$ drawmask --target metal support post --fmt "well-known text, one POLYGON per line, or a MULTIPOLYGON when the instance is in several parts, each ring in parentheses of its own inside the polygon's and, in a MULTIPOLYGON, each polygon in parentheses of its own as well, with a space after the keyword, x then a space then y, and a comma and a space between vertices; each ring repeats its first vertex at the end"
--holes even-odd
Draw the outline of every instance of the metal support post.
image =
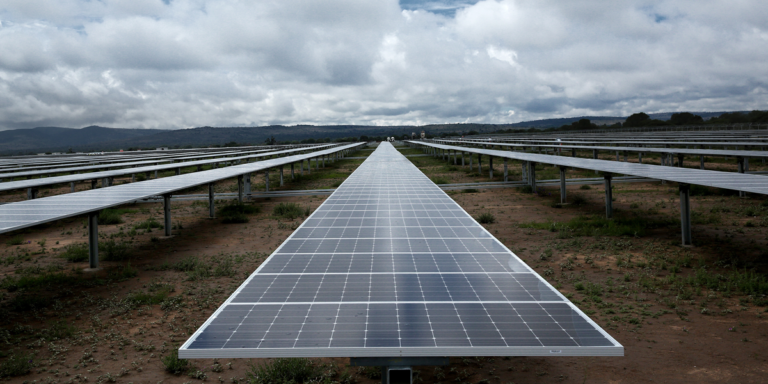
POLYGON ((158 172, 156 169, 154 172, 154 178, 157 179, 158 177, 158 172))
POLYGON ((316 164, 316 170, 319 170, 320 166, 320 158, 318 157, 315 158, 316 164))
POLYGON ((70 186, 71 192, 75 192, 75 186, 77 184, 73 181, 74 182, 70 182, 70 186))
POLYGON ((280 184, 279 184, 281 187, 284 186, 284 167, 282 164, 279 168, 280 182, 280 184))
POLYGON ((566 179, 565 175, 566 167, 561 166, 559 167, 560 175, 560 190, 561 204, 565 204, 566 202, 566 179))
POLYGON ((454 165, 457 165, 457 155, 456 150, 451 151, 453 152, 453 161, 454 165))
POLYGON ((181 167, 179 167, 175 169, 175 175, 180 175, 181 173, 181 167))
POLYGON ((527 162, 525 161, 524 160, 521 164, 521 180, 528 184, 529 184, 529 182, 527 176, 527 162))
POLYGON ((268 192, 269 192, 270 181, 269 180, 269 169, 265 170, 265 191, 268 192))
POLYGON ((208 185, 209 209, 209 217, 211 218, 215 218, 215 200, 214 187, 214 183, 209 183, 208 185))
POLYGON ((642 164, 642 160, 643 154, 644 153, 640 152, 638 154, 638 161, 641 165, 642 164))
POLYGON ((165 236, 168 237, 172 235, 171 228, 171 194, 163 194, 164 206, 164 224, 165 236))
POLYGON ((678 154, 678 167, 681 167, 681 169, 684 165, 684 155, 680 154, 678 154))
POLYGON ((530 184, 532 189, 532 193, 536 193, 537 191, 536 182, 535 169, 536 163, 532 162, 529 162, 529 170, 530 184))
POLYGON ((149 172, 145 172, 145 179, 149 180, 150 178, 151 180, 151 173, 149 172))
POLYGON ((490 179, 493 179, 493 157, 491 156, 489 156, 489 175, 490 179))
POLYGON ((291 178, 293 181, 295 177, 294 174, 294 164, 296 163, 291 163, 291 178))
MULTIPOLYGON (((593 149, 593 159, 598 159, 598 151, 597 149, 593 149)), ((596 169, 595 172, 596 175, 599 174, 599 173, 596 169)))
POLYGON ((616 151, 616 160, 617 162, 620 161, 619 151, 616 151))
POLYGON ((91 181, 91 189, 95 189, 97 185, 97 181, 98 180, 94 179, 92 180, 91 181))
POLYGON ((692 245, 691 224, 690 195, 690 186, 687 184, 679 183, 680 197, 681 223, 682 235, 682 245, 687 246, 692 245))
POLYGON ((131 174, 131 183, 135 182, 135 174, 131 174))
POLYGON ((244 182, 244 194, 246 197, 250 197, 251 193, 251 175, 250 173, 246 173, 243 178, 244 182))
MULTIPOLYGON (((745 173, 745 159, 742 157, 737 157, 738 167, 738 172, 741 173, 745 173)), ((740 191, 739 192, 739 197, 744 198, 746 197, 746 192, 740 191)))
POLYGON ((38 189, 34 188, 27 188, 27 197, 29 200, 36 199, 38 196, 38 189))
POLYGON ((480 154, 478 154, 478 174, 481 174, 482 172, 481 165, 481 161, 482 155, 480 154))
POLYGON ((93 269, 98 268, 98 223, 99 211, 97 211, 88 213, 88 225, 89 247, 89 268, 93 269))
POLYGON ((243 175, 239 175, 237 178, 238 194, 238 202, 241 203, 243 202, 244 186, 244 180, 243 175))
POLYGON ((469 164, 470 172, 473 168, 473 158, 472 153, 468 153, 469 157, 469 164))
POLYGON ((605 173, 604 176, 605 195, 606 211, 606 217, 611 220, 612 217, 612 187, 611 183, 612 175, 609 173, 605 173))
POLYGON ((704 170, 705 168, 705 162, 703 154, 701 157, 700 155, 700 169, 704 170))
POLYGON ((504 158, 504 182, 508 182, 508 159, 506 158, 504 158))
POLYGON ((465 165, 465 152, 462 151, 461 154, 461 164, 463 168, 465 165))
POLYGON ((629 161, 627 159, 627 151, 623 151, 623 161, 625 162, 629 161))

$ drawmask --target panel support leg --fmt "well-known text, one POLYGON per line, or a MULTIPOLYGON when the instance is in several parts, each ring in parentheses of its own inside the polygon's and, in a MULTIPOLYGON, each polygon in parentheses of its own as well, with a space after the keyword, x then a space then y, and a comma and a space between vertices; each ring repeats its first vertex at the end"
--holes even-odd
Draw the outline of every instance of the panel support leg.
POLYGON ((638 154, 638 161, 641 165, 642 164, 642 160, 643 154, 644 153, 640 152, 638 154))
POLYGON ((612 187, 611 183, 612 175, 607 172, 604 176, 605 195, 606 213, 606 218, 611 219, 613 211, 612 208, 612 187))
POLYGON ((536 163, 532 162, 529 162, 529 171, 530 183, 532 190, 533 194, 537 192, 536 180, 535 169, 536 163))
POLYGON ((690 196, 690 186, 687 184, 679 183, 680 197, 681 223, 682 235, 682 246, 692 246, 691 223, 690 196))
POLYGON ((489 156, 489 175, 490 179, 493 179, 493 157, 491 156, 489 156))
POLYGON ((269 192, 270 181, 269 178, 269 170, 265 170, 265 188, 266 192, 269 192))
POLYGON ((508 159, 506 158, 504 158, 504 182, 508 182, 508 159))
POLYGON ((215 218, 215 200, 214 187, 214 183, 209 183, 208 186, 209 209, 209 217, 211 218, 215 218))
POLYGON ((480 154, 478 154, 478 174, 480 175, 482 172, 481 163, 482 155, 480 154))
POLYGON ((169 238, 172 234, 171 227, 171 194, 163 194, 164 206, 164 224, 165 236, 169 238))
POLYGON ((237 177, 238 195, 238 201, 239 203, 243 203, 244 185, 244 180, 243 175, 241 175, 237 177))
POLYGON ((461 164, 463 168, 465 165, 465 152, 462 151, 461 154, 461 164))
POLYGON ((75 192, 75 187, 76 183, 74 182, 70 182, 70 186, 71 192, 75 192))
POLYGON ((678 156, 678 167, 682 168, 683 166, 684 168, 684 155, 680 154, 678 156))
POLYGON ((88 224, 89 246, 89 268, 93 269, 98 268, 99 261, 98 258, 98 221, 99 211, 94 212, 90 212, 88 215, 88 224))
MULTIPOLYGON (((598 151, 597 149, 593 149, 593 159, 598 159, 598 151)), ((596 175, 599 174, 599 173, 596 169, 595 172, 596 175)))
POLYGON ((560 190, 561 204, 565 204, 566 202, 566 179, 565 175, 566 167, 561 166, 559 167, 560 175, 560 190))
POLYGON ((704 155, 700 156, 700 169, 704 170, 705 169, 705 165, 704 156, 702 156, 704 155))
MULTIPOLYGON (((737 157, 738 167, 738 172, 741 173, 745 173, 745 158, 741 157, 737 157)), ((746 197, 746 192, 740 191, 739 192, 739 197, 744 198, 746 197)))
POLYGON ((284 186, 284 167, 282 164, 279 168, 280 181, 280 185, 281 187, 284 186))
POLYGON ((294 168, 295 163, 291 163, 291 179, 293 180, 295 179, 294 168))
POLYGON ((38 189, 34 188, 27 188, 27 197, 29 200, 36 199, 38 196, 38 189))
POLYGON ((245 174, 243 179, 244 183, 244 193, 245 197, 250 198, 251 192, 252 194, 251 187, 251 175, 252 174, 249 173, 245 174))

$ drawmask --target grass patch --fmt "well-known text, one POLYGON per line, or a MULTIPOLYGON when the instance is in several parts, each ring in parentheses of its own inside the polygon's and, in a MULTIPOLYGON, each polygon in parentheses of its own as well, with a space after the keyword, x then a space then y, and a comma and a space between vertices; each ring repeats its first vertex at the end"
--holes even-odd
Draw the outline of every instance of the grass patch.
POLYGON ((478 189, 470 188, 462 190, 463 193, 478 193, 479 191, 478 189))
POLYGON ((309 216, 310 212, 310 207, 303 208, 299 204, 295 203, 279 203, 273 210, 273 214, 275 217, 288 219, 289 220, 295 220, 296 218, 309 216))
POLYGON ((523 193, 529 194, 533 193, 533 189, 530 185, 526 185, 524 186, 518 187, 516 188, 518 192, 523 193))
POLYGON ((156 221, 156 219, 152 217, 150 217, 150 218, 134 226, 134 229, 140 230, 144 230, 148 232, 152 232, 152 229, 163 228, 163 225, 156 221))
POLYGON ((495 218, 491 213, 487 212, 482 214, 477 217, 477 221, 482 224, 491 224, 495 223, 495 218))
POLYGON ((65 259, 69 262, 81 262, 85 261, 89 259, 89 245, 86 243, 79 243, 70 245, 65 248, 65 252, 61 254, 61 257, 65 259))
POLYGON ((450 180, 445 177, 440 176, 436 176, 431 178, 431 180, 436 184, 450 184, 450 180))
POLYGON ((33 367, 33 354, 27 355, 12 355, 0 364, 0 378, 20 376, 28 374, 33 367))
POLYGON ((162 362, 164 366, 166 372, 176 375, 182 374, 187 372, 191 367, 188 360, 184 359, 179 359, 178 354, 178 348, 172 350, 170 354, 162 358, 162 362))
POLYGON ((99 252, 102 260, 109 261, 122 261, 128 259, 130 256, 130 248, 128 244, 123 242, 119 242, 119 243, 114 240, 107 240, 105 241, 100 241, 99 248, 99 252))
POLYGON ((19 245, 23 244, 24 241, 22 236, 18 235, 17 235, 6 241, 6 244, 9 246, 19 245))
POLYGON ((259 207, 237 202, 231 203, 221 207, 218 214, 222 217, 222 223, 246 223, 250 220, 247 215, 260 213, 260 209, 259 207))
POLYGON ((329 364, 317 364, 312 360, 304 358, 278 358, 269 363, 256 366, 251 366, 249 371, 246 373, 249 383, 256 384, 319 383, 330 382, 330 378, 336 375, 335 367, 329 364))
POLYGON ((581 216, 566 222, 533 222, 520 224, 520 228, 527 228, 547 230, 558 233, 558 237, 563 238, 568 238, 576 236, 633 236, 637 237, 646 235, 648 229, 670 226, 674 224, 673 220, 669 219, 653 219, 645 217, 623 218, 607 219, 602 217, 590 216, 581 216))
POLYGON ((125 214, 125 210, 109 209, 105 209, 99 212, 98 223, 100 225, 112 225, 124 223, 121 216, 123 212, 125 214))
POLYGON ((586 184, 579 186, 580 191, 581 190, 590 190, 593 188, 590 185, 586 184))

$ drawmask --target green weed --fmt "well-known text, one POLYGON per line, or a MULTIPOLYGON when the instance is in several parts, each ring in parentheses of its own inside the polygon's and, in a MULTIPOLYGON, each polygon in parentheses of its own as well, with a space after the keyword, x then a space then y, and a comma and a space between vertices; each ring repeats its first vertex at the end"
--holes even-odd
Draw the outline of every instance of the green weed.
POLYGON ((173 349, 170 354, 162 358, 162 362, 164 366, 166 371, 172 374, 177 375, 187 372, 191 367, 188 360, 178 358, 178 349, 173 349))
POLYGON ((134 229, 141 230, 151 231, 153 229, 159 228, 163 228, 163 225, 156 221, 156 219, 152 217, 150 217, 150 218, 134 226, 134 229))
POLYGON ((64 253, 60 256, 70 262, 81 262, 85 261, 89 259, 89 245, 86 243, 78 243, 67 246, 64 253))
POLYGON ((450 184, 450 180, 445 177, 440 176, 436 176, 431 178, 431 180, 436 184, 450 184))
POLYGON ((33 367, 33 354, 27 355, 12 355, 0 364, 0 378, 21 376, 29 373, 33 367))
POLYGON ((335 376, 335 370, 332 365, 318 364, 309 359, 303 358, 278 358, 269 363, 257 366, 251 366, 247 374, 248 381, 252 384, 281 384, 304 383, 322 383, 328 381, 331 377, 335 376))
POLYGON ((256 214, 260 212, 260 207, 236 202, 222 206, 219 210, 219 214, 222 218, 222 223, 247 223, 249 220, 248 215, 256 214))
POLYGON ((491 213, 487 212, 482 214, 477 217, 477 221, 482 224, 490 224, 495 223, 495 218, 491 213))
POLYGON ((101 241, 99 245, 99 251, 102 260, 109 261, 122 261, 128 259, 130 256, 130 248, 128 244, 123 242, 119 242, 119 243, 114 240, 107 240, 105 241, 101 241))
POLYGON ((23 244, 24 240, 22 236, 21 235, 17 235, 5 242, 9 246, 19 245, 23 244))
POLYGON ((301 207, 298 203, 279 203, 273 210, 273 214, 275 217, 282 218, 290 220, 294 220, 298 218, 308 216, 309 209, 301 207))
POLYGON ((116 210, 112 209, 104 209, 99 213, 98 220, 98 225, 111 225, 123 223, 120 212, 116 210))

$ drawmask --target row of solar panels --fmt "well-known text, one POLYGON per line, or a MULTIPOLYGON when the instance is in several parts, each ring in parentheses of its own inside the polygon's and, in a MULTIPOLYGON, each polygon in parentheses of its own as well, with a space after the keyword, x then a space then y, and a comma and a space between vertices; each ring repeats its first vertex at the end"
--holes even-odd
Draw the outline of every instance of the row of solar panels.
POLYGON ((104 171, 79 174, 74 174, 44 178, 26 180, 22 180, 0 183, 0 191, 5 191, 34 188, 56 184, 80 182, 86 180, 100 180, 128 175, 175 170, 180 174, 181 168, 192 167, 196 167, 200 168, 207 165, 214 165, 225 162, 235 163, 246 162, 272 156, 279 156, 332 147, 337 144, 325 144, 312 147, 303 147, 231 157, 217 157, 210 159, 147 166, 131 168, 127 168, 104 171))
POLYGON ((42 177, 62 173, 81 172, 97 170, 103 170, 138 166, 140 165, 157 164, 171 162, 180 162, 192 160, 199 160, 209 158, 234 156, 239 154, 258 153, 283 149, 283 147, 269 149, 252 150, 242 151, 233 151, 219 152, 214 154, 206 153, 196 153, 178 154, 171 156, 157 158, 153 157, 138 160, 132 159, 126 159, 125 161, 91 165, 87 164, 61 167, 61 165, 53 166, 52 165, 41 167, 28 167, 0 170, 0 180, 7 179, 11 181, 15 178, 27 178, 37 176, 42 177))
MULTIPOLYGON (((355 143, 319 150, 304 154, 281 157, 257 162, 163 178, 109 187, 6 204, 0 206, 0 233, 7 232, 61 219, 80 215, 120 205, 154 196, 167 195, 183 190, 271 168, 338 153, 357 147, 363 144, 355 143)), ((289 151, 280 151, 285 155, 289 151)), ((306 150, 296 149, 291 151, 306 150)))
POLYGON ((592 170, 613 174, 621 174, 695 185, 699 185, 732 190, 762 194, 768 194, 768 177, 757 175, 682 168, 643 164, 547 155, 528 153, 456 146, 417 141, 409 141, 409 143, 461 154, 463 152, 536 163, 548 164, 565 167, 592 170))
POLYGON ((214 151, 190 151, 169 153, 159 152, 117 156, 115 155, 52 159, 39 158, 37 159, 29 159, 29 162, 21 164, 10 164, 0 165, 0 172, 6 173, 31 171, 40 170, 51 170, 65 166, 72 167, 98 165, 108 166, 113 164, 140 161, 173 159, 200 156, 211 156, 224 155, 230 153, 270 150, 298 147, 303 147, 308 145, 292 145, 290 146, 270 146, 227 148, 214 151))
POLYGON ((571 144, 567 142, 563 142, 544 144, 524 143, 526 144, 498 142, 488 142, 464 140, 453 140, 435 139, 434 142, 451 145, 472 145, 486 147, 497 147, 522 150, 538 148, 544 149, 569 150, 574 151, 579 150, 602 151, 628 152, 639 153, 672 154, 676 156, 685 155, 726 157, 743 158, 764 158, 768 157, 768 151, 756 150, 724 150, 697 148, 665 148, 632 146, 596 145, 591 145, 571 144))
POLYGON ((180 358, 323 357, 377 357, 562 355, 623 356, 623 347, 488 232, 389 143, 384 143, 291 235, 179 349, 180 358))

